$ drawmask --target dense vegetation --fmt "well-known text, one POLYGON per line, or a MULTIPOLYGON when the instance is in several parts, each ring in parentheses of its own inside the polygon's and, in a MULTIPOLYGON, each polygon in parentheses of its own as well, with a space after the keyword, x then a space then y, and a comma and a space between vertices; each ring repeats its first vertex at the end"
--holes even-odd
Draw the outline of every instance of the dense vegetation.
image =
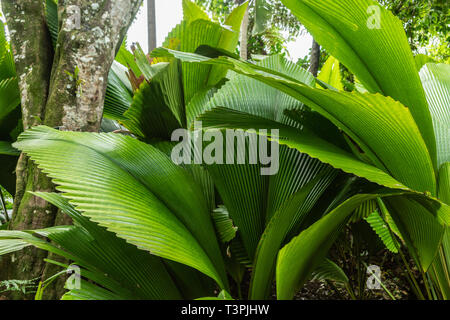
MULTIPOLYGON (((13 228, 5 214, 1 217, 0 253, 7 264, 22 250, 33 246, 49 253, 44 262, 58 266, 51 275, 0 279, 5 293, 23 290, 24 296, 42 299, 50 287, 69 270, 81 273, 81 279, 69 277, 62 299, 293 299, 310 280, 323 281, 344 297, 355 299, 371 298, 366 289, 368 265, 390 259, 389 272, 399 267, 397 288, 386 284, 387 270, 373 281, 382 290, 384 298, 448 299, 450 295, 450 66, 419 54, 414 56, 402 22, 388 10, 371 0, 284 0, 280 1, 328 53, 318 78, 280 54, 250 57, 246 62, 236 54, 241 26, 248 3, 235 6, 221 23, 213 20, 193 1, 183 0, 184 19, 167 37, 163 46, 146 55, 137 45, 131 53, 124 45, 117 47, 106 87, 101 133, 70 130, 39 118, 31 126, 24 126, 23 88, 19 88, 13 54, 3 32, 0 36, 0 185, 17 198, 14 168, 21 153, 29 158, 56 187, 28 188, 22 204, 28 196, 50 204, 69 217, 69 223, 26 230, 13 228), (197 162, 199 153, 184 154, 185 163, 174 163, 174 152, 179 146, 172 134, 183 128, 189 132, 187 146, 194 144, 217 160, 223 152, 233 161, 197 162), (276 174, 262 174, 269 163, 252 163, 248 154, 256 140, 258 155, 278 150, 276 174), (248 130, 243 148, 231 149, 217 141, 226 130, 248 130), (353 87, 344 89, 343 66, 352 79, 353 87)), ((47 0, 45 14, 49 34, 56 49, 62 38, 55 1, 47 0)), ((89 85, 77 68, 63 71, 72 79, 77 97, 88 95, 89 85)), ((33 215, 28 206, 15 206, 13 220, 33 215)))

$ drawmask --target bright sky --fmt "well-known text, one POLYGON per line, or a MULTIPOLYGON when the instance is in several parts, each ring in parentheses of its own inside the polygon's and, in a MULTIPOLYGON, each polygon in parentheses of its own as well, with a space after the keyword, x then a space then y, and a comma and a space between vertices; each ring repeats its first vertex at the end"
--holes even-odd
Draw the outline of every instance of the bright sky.
MULTIPOLYGON (((182 19, 182 0, 156 0, 156 15, 157 37, 157 42, 158 46, 162 44, 166 36, 182 19)), ((148 50, 147 29, 147 1, 144 1, 144 5, 140 10, 135 20, 128 33, 128 43, 139 42, 144 51, 148 50)), ((300 36, 297 40, 289 43, 287 47, 293 61, 296 62, 298 58, 302 58, 307 55, 312 44, 312 38, 308 33, 303 36, 300 36)))

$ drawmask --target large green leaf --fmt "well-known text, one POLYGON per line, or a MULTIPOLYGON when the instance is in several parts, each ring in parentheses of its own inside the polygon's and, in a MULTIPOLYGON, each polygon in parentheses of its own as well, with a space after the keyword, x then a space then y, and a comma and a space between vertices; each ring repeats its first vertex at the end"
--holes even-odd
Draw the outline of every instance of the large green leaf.
MULTIPOLYGON (((229 75, 229 81, 221 87, 201 110, 198 110, 196 116, 218 106, 238 110, 287 124, 293 124, 285 114, 284 110, 297 110, 302 108, 302 103, 290 96, 268 85, 238 74, 233 73, 229 75)), ((275 55, 264 59, 255 65, 274 72, 281 73, 296 80, 308 86, 313 86, 315 82, 312 74, 295 64, 287 60, 280 55, 275 55)))
POLYGON ((29 246, 33 246, 56 254, 67 259, 75 260, 75 256, 70 253, 68 253, 45 240, 40 237, 34 236, 37 235, 45 234, 45 236, 58 232, 65 232, 74 228, 70 226, 65 226, 63 227, 55 227, 47 229, 28 231, 0 230, 0 255, 2 255, 14 252, 19 251, 29 246))
MULTIPOLYGON (((253 257, 260 238, 265 228, 265 224, 286 199, 304 185, 318 172, 324 167, 321 163, 301 154, 295 150, 290 150, 283 146, 279 151, 279 169, 277 174, 269 178, 261 176, 261 166, 249 164, 243 165, 216 165, 208 166, 208 170, 211 174, 219 192, 233 220, 241 232, 241 236, 250 257, 253 257), (251 185, 247 181, 252 181, 251 185)), ((219 105, 228 107, 237 110, 241 110, 267 118, 289 123, 293 122, 282 113, 286 109, 292 110, 301 108, 302 104, 291 97, 258 81, 250 79, 240 75, 232 74, 228 82, 221 87, 204 105, 197 104, 195 111, 190 111, 191 117, 219 105)), ((257 64, 283 73, 310 84, 314 83, 312 75, 292 63, 288 62, 280 56, 274 56, 263 60, 257 64)))
POLYGON ((266 29, 268 23, 272 16, 271 15, 271 10, 269 2, 266 0, 255 0, 254 11, 254 25, 252 33, 255 35, 263 33, 266 29))
POLYGON ((110 70, 108 78, 107 89, 105 97, 104 110, 104 117, 111 119, 117 120, 121 120, 125 119, 124 114, 128 109, 131 105, 133 96, 131 87, 130 82, 126 76, 126 68, 118 62, 114 61, 110 70))
POLYGON ((364 163, 351 154, 320 138, 310 131, 305 129, 301 130, 259 117, 252 115, 224 108, 216 108, 202 115, 198 119, 202 121, 205 129, 210 128, 226 128, 235 129, 239 128, 248 129, 279 129, 279 136, 272 137, 280 143, 296 149, 333 166, 346 172, 351 173, 379 184, 391 188, 409 190, 408 188, 381 170, 371 165, 364 163))
POLYGON ((396 197, 394 198, 385 200, 390 212, 411 254, 416 260, 423 270, 427 271, 437 254, 444 234, 445 226, 439 223, 439 221, 433 217, 427 209, 415 200, 404 197, 396 197))
POLYGON ((207 207, 199 188, 192 180, 187 172, 173 164, 167 156, 155 148, 128 137, 114 134, 98 134, 61 132, 45 127, 36 127, 22 134, 14 146, 26 153, 51 177, 65 197, 82 213, 127 241, 158 256, 182 263, 197 269, 216 280, 221 287, 227 286, 222 258, 207 207))
POLYGON ((188 0, 182 0, 183 14, 183 19, 188 22, 194 21, 200 19, 210 21, 210 19, 207 14, 207 13, 202 10, 195 2, 188 0))
POLYGON ((57 40, 59 31, 58 19, 57 2, 54 0, 46 0, 45 3, 45 15, 46 21, 52 41, 54 47, 56 47, 57 40))
MULTIPOLYGON (((248 4, 245 3, 235 8, 225 21, 225 27, 211 21, 203 11, 190 1, 183 0, 184 20, 170 32, 162 46, 186 52, 193 52, 202 45, 207 45, 229 51, 234 51, 238 43, 239 37, 240 26, 248 4)), ((227 69, 221 66, 195 66, 183 63, 182 70, 185 103, 187 104, 200 90, 216 85, 226 75, 227 69)))
POLYGON ((416 68, 415 62, 406 36, 401 21, 375 1, 371 0, 325 0, 321 1, 309 0, 281 0, 309 31, 318 43, 322 45, 331 55, 335 57, 353 72, 367 89, 372 93, 379 93, 393 98, 409 108, 413 117, 419 128, 431 156, 432 162, 436 168, 436 150, 434 132, 429 110, 416 68))
MULTIPOLYGON (((172 111, 171 104, 179 91, 172 92, 165 85, 165 80, 175 80, 171 75, 170 70, 160 72, 149 84, 146 80, 141 84, 140 88, 135 92, 130 109, 124 114, 127 119, 121 122, 135 135, 148 141, 156 139, 170 140, 171 135, 174 130, 183 126, 172 111)), ((176 62, 167 67, 171 69, 178 67, 176 62)))
POLYGON ((440 200, 449 205, 450 205, 450 162, 447 162, 443 164, 442 165, 439 172, 439 181, 438 196, 440 200))
MULTIPOLYGON (((149 141, 156 138, 169 140, 173 130, 179 127, 186 127, 186 121, 193 117, 185 114, 190 112, 188 106, 192 100, 202 98, 201 93, 208 96, 208 91, 214 88, 225 76, 227 72, 227 68, 220 66, 194 66, 171 59, 164 59, 154 60, 152 65, 144 53, 139 47, 134 51, 137 64, 149 83, 142 86, 135 96, 129 111, 125 115, 129 120, 124 121, 125 126, 133 133, 149 141)), ((225 26, 212 22, 207 16, 197 5, 190 1, 183 1, 184 15, 184 20, 170 32, 163 46, 170 48, 177 48, 184 51, 193 52, 202 45, 209 45, 226 50, 234 50, 237 45, 241 23, 247 4, 240 5, 225 19, 225 26)))
MULTIPOLYGON (((443 238, 441 247, 429 273, 434 280, 436 284, 440 289, 444 300, 445 299, 450 299, 450 228, 447 225, 443 238)), ((445 204, 450 204, 450 162, 446 162, 441 167, 439 173, 439 183, 438 196, 445 204)))
MULTIPOLYGON (((15 231, 0 231, 0 255, 15 252, 31 246, 51 252, 59 256, 72 261, 76 265, 81 268, 81 276, 95 282, 94 287, 100 285, 110 294, 114 293, 118 299, 165 299, 165 297, 180 298, 180 294, 175 287, 161 262, 156 257, 152 257, 147 253, 136 248, 103 229, 103 237, 96 233, 97 239, 86 228, 79 226, 63 226, 23 232, 15 231), (154 271, 142 267, 143 264, 154 267, 154 271), (108 237, 108 243, 103 241, 108 237), (53 241, 53 243, 48 242, 47 239, 53 241)), ((90 291, 91 288, 82 286, 81 291, 90 291)), ((90 221, 92 228, 102 229, 90 221)))
POLYGON ((5 28, 5 24, 2 22, 0 22, 0 80, 3 80, 16 77, 16 74, 14 58, 11 51, 6 37, 5 28))
MULTIPOLYGON (((105 229, 90 221, 79 212, 64 198, 60 194, 48 193, 33 193, 37 196, 42 198, 56 206, 71 217, 78 229, 77 231, 62 233, 56 233, 48 237, 57 243, 66 251, 76 255, 77 259, 75 263, 85 263, 90 272, 100 273, 116 283, 135 299, 176 299, 181 298, 180 294, 161 259, 136 248, 105 229)), ((128 297, 121 296, 121 300, 128 297)), ((118 294, 124 291, 114 292, 118 294)))
POLYGON ((277 277, 277 297, 282 300, 291 299, 294 295, 296 291, 308 278, 311 273, 321 263, 340 232, 350 218, 353 211, 366 201, 375 199, 379 197, 399 197, 402 193, 392 194, 389 191, 377 194, 358 194, 348 199, 310 227, 303 231, 281 250, 278 255, 277 267, 276 271, 277 277))
POLYGON ((432 278, 439 289, 441 293, 444 300, 448 300, 450 297, 450 248, 450 228, 447 227, 444 234, 441 247, 439 249, 438 254, 428 273, 432 278))
MULTIPOLYGON (((265 217, 266 193, 268 181, 265 177, 261 176, 261 169, 259 165, 245 164, 241 165, 237 164, 232 165, 220 164, 209 165, 207 169, 213 180, 216 188, 238 230, 246 251, 246 255, 252 260, 254 256, 259 239, 264 229, 265 217)), ((232 153, 231 148, 225 152, 232 153)))
POLYGON ((450 162, 450 65, 442 64, 427 63, 420 71, 420 75, 433 120, 436 138, 438 165, 439 166, 445 162, 450 162))
POLYGON ((314 270, 325 257, 330 247, 337 237, 341 229, 347 222, 352 212, 362 203, 368 200, 373 199, 374 195, 361 194, 353 197, 346 201, 324 217, 296 237, 279 252, 276 271, 277 277, 277 298, 281 300, 291 299, 294 295, 296 291, 308 278, 314 270))
POLYGON ((20 105, 20 94, 17 79, 15 78, 9 78, 0 81, 0 124, 2 120, 16 108, 20 105))
MULTIPOLYGON (((209 45, 215 47, 219 45, 222 33, 232 32, 215 23, 202 20, 196 20, 188 25, 185 32, 181 37, 181 42, 180 51, 193 52, 201 45, 209 45)), ((197 66, 190 64, 182 63, 182 73, 184 89, 185 103, 188 103, 197 92, 209 85, 213 85, 209 79, 213 68, 213 66, 197 66)), ((226 70, 222 72, 222 76, 225 76, 226 70)))
POLYGON ((250 296, 251 299, 261 300, 267 297, 272 286, 272 279, 278 251, 289 232, 296 226, 300 225, 306 218, 312 208, 335 177, 337 173, 329 168, 327 170, 323 170, 312 180, 286 201, 282 205, 270 220, 260 240, 256 254, 252 276, 250 296))
POLYGON ((165 56, 174 56, 182 60, 200 63, 225 65, 237 72, 259 80, 294 97, 322 115, 342 130, 355 141, 368 159, 378 168, 387 172, 404 184, 413 189, 423 192, 431 192, 434 196, 436 192, 436 183, 433 163, 418 127, 409 109, 391 98, 376 94, 347 93, 311 88, 289 77, 265 68, 227 57, 213 59, 193 54, 177 52, 166 49, 159 49, 153 54, 165 56))
MULTIPOLYGON (((361 148, 369 159, 379 168, 389 173, 399 181, 413 189, 424 192, 428 191, 435 195, 436 185, 433 164, 421 135, 408 109, 399 103, 389 98, 379 95, 352 93, 340 93, 328 90, 305 88, 298 88, 298 92, 309 98, 317 106, 316 110, 325 116, 350 136, 361 148)), ((313 109, 313 105, 307 104, 313 109)))

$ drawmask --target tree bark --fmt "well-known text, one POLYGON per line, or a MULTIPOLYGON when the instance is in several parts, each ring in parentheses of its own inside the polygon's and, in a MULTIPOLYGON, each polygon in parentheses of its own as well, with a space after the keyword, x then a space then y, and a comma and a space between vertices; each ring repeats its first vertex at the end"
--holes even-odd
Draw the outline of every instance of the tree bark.
POLYGON ((148 0, 147 3, 148 28, 148 51, 149 53, 154 50, 157 46, 156 31, 157 33, 156 26, 156 13, 155 0, 148 0))
POLYGON ((310 66, 309 70, 316 78, 318 74, 319 65, 320 61, 320 46, 313 38, 313 42, 311 51, 310 62, 310 66))
MULTIPOLYGON (((43 119, 48 92, 53 53, 51 42, 45 22, 43 2, 31 0, 23 1, 2 0, 2 8, 6 18, 11 41, 11 48, 14 56, 21 95, 21 102, 23 126, 25 130, 40 123, 38 119, 43 119)), ((40 199, 30 195, 27 191, 37 190, 48 191, 53 190, 49 179, 39 173, 38 169, 22 154, 19 159, 16 169, 16 193, 13 210, 13 216, 9 228, 18 230, 31 229, 52 225, 56 210, 40 199)), ((2 262, 0 279, 30 279, 38 277, 44 268, 46 254, 42 251, 32 248, 27 248, 19 254, 4 256, 2 262)), ((9 298, 22 298, 19 293, 10 293, 9 298)))
MULTIPOLYGON (((45 20, 44 1, 28 0, 2 0, 2 9, 6 16, 21 94, 21 104, 24 130, 41 123, 62 130, 97 132, 100 127, 109 70, 129 26, 140 7, 142 0, 100 0, 96 2, 85 0, 58 0, 59 33, 56 49, 54 55, 51 41, 45 20)), ((16 170, 17 181, 12 220, 10 228, 16 230, 26 230, 44 228, 59 224, 71 223, 68 218, 58 213, 56 208, 39 198, 32 196, 28 191, 53 192, 54 188, 51 182, 23 153, 19 159, 16 170)), ((0 279, 26 279, 41 278, 46 271, 43 259, 48 256, 45 252, 34 249, 27 249, 20 253, 4 257, 1 265, 0 279)), ((50 292, 49 298, 58 298, 59 291, 50 292)), ((9 298, 31 298, 12 293, 9 298)))

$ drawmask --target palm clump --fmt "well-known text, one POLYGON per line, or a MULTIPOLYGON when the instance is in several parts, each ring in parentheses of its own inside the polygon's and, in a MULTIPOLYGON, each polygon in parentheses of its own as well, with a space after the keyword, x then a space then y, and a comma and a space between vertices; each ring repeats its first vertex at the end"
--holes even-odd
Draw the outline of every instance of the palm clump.
MULTIPOLYGON (((450 77, 449 66, 413 56, 400 21, 388 11, 380 8, 380 28, 369 28, 367 9, 375 3, 370 0, 282 1, 331 56, 318 78, 279 55, 243 61, 233 52, 238 44, 240 28, 247 4, 238 5, 222 25, 214 22, 194 3, 184 0, 184 20, 170 32, 162 48, 152 51, 150 60, 138 46, 132 54, 122 47, 111 70, 105 106, 105 117, 120 124, 132 134, 63 132, 41 125, 22 133, 11 148, 12 137, 4 140, 10 150, 24 152, 53 180, 59 193, 35 193, 69 215, 75 224, 31 231, 0 231, 0 253, 5 254, 33 246, 52 252, 81 267, 82 284, 64 294, 63 299, 191 299, 218 296, 222 299, 231 299, 232 288, 243 286, 245 272, 251 269, 248 299, 265 299, 270 297, 274 280, 278 299, 290 299, 312 276, 348 286, 348 279, 339 266, 328 258, 328 252, 346 225, 366 220, 388 249, 396 253, 404 246, 417 265, 424 280, 425 292, 414 280, 419 298, 449 299, 450 293, 449 270, 450 178, 450 77), (171 159, 173 131, 182 128, 191 130, 195 121, 202 121, 202 130, 254 129, 247 139, 278 129, 278 135, 268 135, 268 139, 279 144, 279 169, 277 175, 261 176, 261 164, 174 164, 171 159), (344 64, 357 78, 356 92, 344 92, 339 77, 339 63, 344 64)), ((59 263, 63 270, 70 266, 59 263)))

